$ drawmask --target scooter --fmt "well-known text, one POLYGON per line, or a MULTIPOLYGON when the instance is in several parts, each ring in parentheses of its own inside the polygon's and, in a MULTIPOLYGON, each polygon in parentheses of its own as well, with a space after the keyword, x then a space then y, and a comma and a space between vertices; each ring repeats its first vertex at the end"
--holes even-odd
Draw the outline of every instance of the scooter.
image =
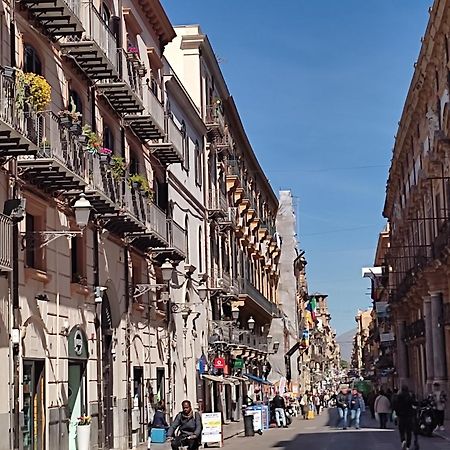
POLYGON ((433 432, 437 425, 437 420, 436 415, 433 403, 430 399, 426 399, 420 403, 417 412, 417 424, 418 432, 423 435, 428 437, 432 436, 433 432))

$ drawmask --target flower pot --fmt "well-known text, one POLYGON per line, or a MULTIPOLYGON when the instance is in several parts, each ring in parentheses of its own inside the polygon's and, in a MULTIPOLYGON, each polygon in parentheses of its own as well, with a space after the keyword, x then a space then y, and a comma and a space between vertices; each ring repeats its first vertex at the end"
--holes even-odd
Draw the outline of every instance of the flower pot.
POLYGON ((90 435, 91 425, 89 424, 87 425, 78 425, 77 427, 76 436, 77 450, 90 450, 90 435))
POLYGON ((78 136, 78 140, 80 144, 85 145, 86 145, 88 141, 88 137, 86 135, 82 134, 78 136))
POLYGON ((108 154, 101 154, 99 155, 100 159, 101 164, 102 163, 109 164, 110 162, 111 156, 108 154))
POLYGON ((68 128, 69 127, 72 125, 72 119, 68 116, 61 116, 59 119, 60 124, 63 126, 68 128))
POLYGON ((70 132, 75 135, 78 136, 82 134, 82 129, 81 124, 77 122, 78 123, 72 123, 72 124, 69 129, 70 132))
POLYGON ((12 78, 14 74, 15 70, 13 67, 6 66, 3 71, 3 75, 8 78, 12 78))

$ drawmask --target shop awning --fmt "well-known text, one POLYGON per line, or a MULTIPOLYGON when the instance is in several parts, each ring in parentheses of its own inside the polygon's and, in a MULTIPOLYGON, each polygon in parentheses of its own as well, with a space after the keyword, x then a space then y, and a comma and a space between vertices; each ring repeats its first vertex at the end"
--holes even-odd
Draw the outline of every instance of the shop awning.
POLYGON ((242 374, 250 380, 257 383, 267 385, 272 385, 272 383, 268 381, 254 375, 250 374, 242 374))
POLYGON ((222 376, 217 376, 213 375, 203 374, 202 377, 204 379, 210 380, 210 381, 222 383, 224 380, 222 376))

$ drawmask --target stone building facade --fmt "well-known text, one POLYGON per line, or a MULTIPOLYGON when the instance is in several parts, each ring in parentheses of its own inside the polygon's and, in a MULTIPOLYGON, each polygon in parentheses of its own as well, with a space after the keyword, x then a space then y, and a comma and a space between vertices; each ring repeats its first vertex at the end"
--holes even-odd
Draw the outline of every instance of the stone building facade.
POLYGON ((436 0, 430 10, 430 17, 397 132, 387 186, 385 206, 383 212, 389 223, 389 247, 385 256, 389 274, 384 286, 389 291, 389 303, 396 336, 396 368, 398 385, 406 382, 420 395, 426 395, 437 380, 449 392, 450 354, 450 307, 448 266, 449 224, 449 179, 448 139, 450 133, 448 68, 450 59, 449 46, 450 1, 436 0))

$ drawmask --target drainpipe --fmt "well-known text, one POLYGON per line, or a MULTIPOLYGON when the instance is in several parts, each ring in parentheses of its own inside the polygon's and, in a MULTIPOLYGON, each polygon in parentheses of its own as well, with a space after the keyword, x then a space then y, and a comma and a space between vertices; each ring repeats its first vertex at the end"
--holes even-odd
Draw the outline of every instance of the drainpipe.
POLYGON ((131 381, 131 341, 130 307, 131 307, 130 303, 129 264, 129 253, 128 244, 125 244, 124 249, 124 270, 125 292, 126 318, 126 334, 125 338, 126 350, 126 380, 127 386, 126 390, 127 400, 127 417, 128 439, 128 448, 132 448, 132 404, 131 381))
MULTIPOLYGON (((102 384, 103 375, 102 366, 101 317, 101 312, 102 310, 101 303, 95 303, 95 318, 94 322, 95 324, 96 342, 97 364, 96 368, 97 374, 97 392, 98 414, 98 448, 102 449, 105 441, 104 428, 103 393, 102 384)), ((93 239, 93 278, 94 289, 100 285, 99 274, 99 229, 96 220, 94 220, 93 239)))

